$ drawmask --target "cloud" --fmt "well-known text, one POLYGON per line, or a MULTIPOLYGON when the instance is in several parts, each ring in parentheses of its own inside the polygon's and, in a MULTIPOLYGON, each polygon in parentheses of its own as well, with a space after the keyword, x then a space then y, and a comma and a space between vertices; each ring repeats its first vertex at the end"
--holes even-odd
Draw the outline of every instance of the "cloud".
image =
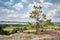
POLYGON ((13 19, 16 18, 17 18, 17 13, 15 11, 4 8, 0 8, 1 12, 0 10, 0 20, 4 19, 2 20, 7 19, 12 19, 13 17, 13 19))
POLYGON ((30 2, 29 7, 33 7, 34 5, 39 6, 41 4, 39 3, 33 2, 35 3, 31 3, 30 2))
POLYGON ((45 0, 40 0, 41 3, 45 2, 43 1, 45 0))
POLYGON ((14 18, 12 19, 17 18, 19 17, 19 14, 16 12, 12 10, 11 9, 7 16, 9 18, 14 18))
POLYGON ((9 10, 7 9, 5 9, 1 7, 0 10, 0 20, 3 19, 7 19, 7 15, 9 12, 9 10))
POLYGON ((13 0, 10 0, 10 2, 13 2, 13 0))
MULTIPOLYGON (((60 3, 56 3, 56 4, 50 3, 50 2, 44 2, 44 0, 20 0, 20 2, 15 2, 13 0, 7 1, 6 2, 3 2, 2 0, 0 0, 0 3, 1 5, 0 5, 0 21, 2 18, 3 20, 5 19, 8 20, 8 19, 11 20, 13 19, 16 20, 17 19, 17 20, 19 19, 20 20, 21 18, 24 18, 25 19, 25 18, 29 18, 29 16, 30 14, 29 13, 32 12, 32 10, 34 10, 33 7, 35 4, 36 6, 42 5, 43 8, 44 10, 43 11, 46 11, 44 13, 47 13, 47 18, 51 18, 53 21, 59 21, 60 20, 60 3), (9 8, 8 10, 7 8, 9 8), (10 8, 12 9, 10 10, 10 8), (22 11, 20 11, 22 9, 22 11), (11 7, 8 7, 11 6, 11 7), (16 9, 16 10, 13 9, 16 9), (25 4, 25 3, 27 3, 25 4), (16 10, 18 10, 16 11, 16 10), (20 12, 22 12, 20 13, 20 12), (22 1, 22 2, 21 2, 22 1), (24 6, 25 6, 25 7, 24 6), (28 6, 28 7, 27 7, 28 6), (3 8, 4 7, 4 8, 3 8), (45 9, 44 9, 45 8, 45 9), (28 12, 27 12, 28 11, 28 12), (48 12, 48 13, 47 12, 48 12), (23 13, 23 14, 22 14, 23 13)), ((30 20, 30 19, 29 19, 30 20)))
POLYGON ((5 6, 9 6, 9 7, 13 5, 13 0, 8 0, 5 2, 2 0, 0 0, 0 3, 4 5, 5 6))
POLYGON ((9 14, 8 13, 8 18, 14 18, 12 19, 16 18, 18 19, 25 18, 29 18, 30 14, 29 13, 25 14, 21 14, 13 12, 9 14))
POLYGON ((36 6, 40 6, 40 3, 39 3, 33 2, 35 3, 31 3, 28 5, 28 9, 31 11, 35 10, 34 9, 34 4, 36 6))
POLYGON ((22 18, 29 18, 30 14, 31 13, 26 13, 28 14, 22 14, 24 15, 20 17, 22 18))
POLYGON ((24 7, 22 3, 18 3, 13 6, 16 10, 20 10, 24 7))
POLYGON ((47 18, 48 19, 53 19, 53 17, 54 17, 56 13, 56 9, 55 9, 48 11, 47 18))
MULTIPOLYGON (((52 5, 53 7, 53 3, 47 2, 43 2, 45 1, 44 0, 40 0, 38 1, 43 1, 42 3, 37 2, 38 0, 35 2, 31 3, 29 3, 28 8, 28 9, 32 11, 33 10, 34 10, 33 6, 36 5, 36 6, 40 6, 44 7, 42 8, 46 10, 47 9, 51 7, 52 5)), ((43 11, 44 11, 44 10, 43 10, 43 11)))
POLYGON ((4 8, 0 8, 0 21, 16 21, 25 22, 29 22, 27 21, 33 22, 34 20, 29 18, 30 13, 29 15, 29 13, 23 14, 17 12, 13 10, 11 10, 4 8))
POLYGON ((45 1, 43 0, 22 0, 22 2, 27 3, 34 3, 32 2, 42 3, 45 1))
POLYGON ((10 2, 5 2, 5 5, 8 5, 10 6, 14 3, 10 2))
POLYGON ((12 10, 11 10, 9 14, 8 13, 8 18, 14 18, 12 19, 16 18, 18 19, 21 18, 29 18, 30 14, 29 13, 23 14, 16 12, 12 10))
POLYGON ((56 6, 55 6, 57 10, 60 10, 60 1, 57 5, 56 3, 56 6))
POLYGON ((55 6, 53 5, 54 8, 49 11, 48 10, 47 18, 51 18, 52 20, 52 21, 56 22, 60 22, 59 19, 60 21, 60 10, 59 6, 60 8, 60 3, 56 3, 58 4, 55 4, 55 6))
MULTIPOLYGON (((9 16, 10 14, 13 14, 13 11, 14 10, 5 9, 7 8, 0 7, 0 20, 10 19, 9 16)), ((15 15, 12 15, 12 16, 13 17, 15 15)), ((17 12, 14 12, 14 14, 15 13, 17 12)), ((11 16, 10 16, 10 17, 11 17, 11 16)))
POLYGON ((0 20, 17 20, 29 18, 30 13, 29 15, 29 13, 23 14, 25 13, 21 14, 23 13, 18 13, 17 11, 11 10, 1 7, 0 8, 0 20))
POLYGON ((44 2, 43 4, 42 2, 42 7, 45 8, 49 8, 49 7, 53 6, 53 3, 48 2, 44 2))
POLYGON ((27 3, 29 1, 27 0, 22 0, 22 2, 27 3))

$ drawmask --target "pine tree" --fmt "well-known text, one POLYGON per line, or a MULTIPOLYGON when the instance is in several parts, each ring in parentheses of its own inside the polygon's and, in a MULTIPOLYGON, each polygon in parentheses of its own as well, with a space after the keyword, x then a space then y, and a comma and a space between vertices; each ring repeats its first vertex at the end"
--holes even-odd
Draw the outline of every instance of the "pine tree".
POLYGON ((42 14, 42 7, 40 6, 35 6, 34 4, 34 9, 31 13, 30 18, 31 18, 35 19, 36 23, 35 26, 37 35, 38 34, 40 33, 40 27, 42 27, 42 23, 44 22, 44 19, 46 19, 46 15, 44 14, 42 14))

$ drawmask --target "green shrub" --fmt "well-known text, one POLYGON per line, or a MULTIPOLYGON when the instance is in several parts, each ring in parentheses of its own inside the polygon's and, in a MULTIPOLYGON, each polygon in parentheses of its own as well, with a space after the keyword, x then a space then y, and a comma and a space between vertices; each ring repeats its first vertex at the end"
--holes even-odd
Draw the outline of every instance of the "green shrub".
POLYGON ((1 32, 0 30, 0 34, 3 35, 10 35, 9 31, 6 31, 2 30, 1 32))
POLYGON ((30 29, 34 29, 34 24, 30 22, 28 22, 28 26, 27 29, 29 30, 30 29))
POLYGON ((3 34, 6 35, 10 35, 9 31, 3 31, 3 34))
POLYGON ((23 28, 20 28, 20 32, 23 32, 23 28))
POLYGON ((23 30, 27 30, 27 27, 24 27, 23 30))
POLYGON ((14 28, 11 33, 12 34, 17 33, 17 29, 15 28, 14 28))

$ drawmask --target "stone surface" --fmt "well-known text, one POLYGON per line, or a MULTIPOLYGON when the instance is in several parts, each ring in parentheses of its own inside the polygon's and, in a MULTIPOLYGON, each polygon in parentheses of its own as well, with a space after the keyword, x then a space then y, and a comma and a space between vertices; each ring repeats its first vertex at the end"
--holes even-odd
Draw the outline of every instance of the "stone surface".
POLYGON ((37 35, 24 33, 14 33, 16 34, 12 34, 8 36, 4 35, 0 35, 0 40, 60 40, 60 33, 55 33, 45 34, 41 34, 37 35))

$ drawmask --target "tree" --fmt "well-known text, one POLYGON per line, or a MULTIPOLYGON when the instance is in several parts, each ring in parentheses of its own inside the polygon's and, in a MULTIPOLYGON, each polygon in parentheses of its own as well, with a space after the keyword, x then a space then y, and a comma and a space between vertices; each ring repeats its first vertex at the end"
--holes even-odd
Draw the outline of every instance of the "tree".
POLYGON ((38 6, 34 6, 34 9, 31 13, 30 17, 36 20, 35 29, 36 27, 36 33, 39 34, 40 32, 40 27, 41 29, 43 22, 44 24, 44 19, 46 19, 46 15, 44 14, 42 14, 42 7, 40 6, 36 7, 38 6))
POLYGON ((49 20, 46 20, 47 25, 52 26, 54 26, 54 23, 52 21, 51 23, 51 19, 47 19, 49 20))

